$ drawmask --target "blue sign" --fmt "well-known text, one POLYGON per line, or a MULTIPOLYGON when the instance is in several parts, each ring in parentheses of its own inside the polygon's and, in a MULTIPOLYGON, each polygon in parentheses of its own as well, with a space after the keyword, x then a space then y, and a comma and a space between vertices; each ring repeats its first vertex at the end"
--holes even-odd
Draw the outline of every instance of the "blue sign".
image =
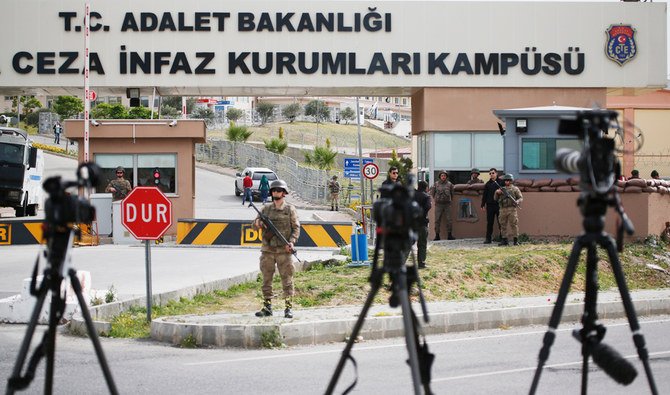
MULTIPOLYGON (((344 158, 344 177, 354 179, 360 179, 360 164, 359 158, 344 158)), ((373 162, 373 158, 362 158, 363 165, 373 162)))

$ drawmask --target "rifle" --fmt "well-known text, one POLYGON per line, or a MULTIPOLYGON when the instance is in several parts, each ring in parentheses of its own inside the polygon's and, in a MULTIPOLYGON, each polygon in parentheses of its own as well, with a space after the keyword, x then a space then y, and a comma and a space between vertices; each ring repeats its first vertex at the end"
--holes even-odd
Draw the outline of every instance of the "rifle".
MULTIPOLYGON (((268 217, 261 212, 251 201, 248 206, 255 208, 254 209, 258 214, 263 223, 265 224, 268 229, 286 245, 290 245, 290 244, 283 235, 279 231, 268 217)), ((302 263, 297 255, 297 251, 293 248, 291 248, 291 252, 298 262, 302 263)))
POLYGON ((513 203, 514 207, 520 210, 521 208, 519 204, 515 198, 511 196, 507 190, 502 187, 496 182, 495 183, 499 191, 500 189, 505 198, 509 198, 513 203))

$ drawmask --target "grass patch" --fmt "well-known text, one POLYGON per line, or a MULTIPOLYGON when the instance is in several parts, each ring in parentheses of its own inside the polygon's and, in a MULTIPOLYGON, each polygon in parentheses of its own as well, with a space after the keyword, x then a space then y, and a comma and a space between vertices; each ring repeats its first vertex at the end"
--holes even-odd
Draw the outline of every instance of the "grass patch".
MULTIPOLYGON (((427 302, 432 301, 538 295, 558 292, 573 244, 558 242, 534 242, 519 247, 470 249, 446 249, 436 245, 432 246, 427 258, 427 269, 420 272, 427 302)), ((295 294, 293 301, 296 308, 360 305, 364 302, 370 290, 369 269, 349 268, 343 263, 330 260, 316 263, 307 270, 296 273, 294 278, 295 294)), ((153 317, 224 312, 233 313, 251 313, 259 308, 261 303, 260 277, 255 281, 234 286, 227 290, 198 295, 191 299, 183 298, 152 310, 153 317)), ((649 268, 650 263, 669 271, 670 251, 665 244, 654 245, 641 243, 627 245, 620 257, 628 286, 631 290, 661 288, 670 286, 670 276, 660 271, 649 268)), ((144 308, 135 308, 113 319, 111 337, 149 337, 149 329, 144 308)), ((604 290, 616 288, 616 284, 606 252, 598 250, 599 289, 604 290)), ((584 289, 585 279, 585 250, 580 257, 580 263, 573 280, 571 291, 580 291, 584 289)), ((374 304, 388 304, 389 276, 385 275, 381 290, 376 295, 374 304)), ((274 277, 273 285, 276 295, 275 304, 281 305, 281 282, 278 275, 274 277)), ((412 299, 417 299, 413 292, 412 299)))
POLYGON ((197 342, 195 338, 192 334, 189 334, 189 335, 183 338, 180 344, 181 349, 182 348, 197 348, 197 342))
POLYGON ((285 347, 279 328, 276 327, 271 330, 261 333, 261 347, 271 349, 281 348, 285 347))

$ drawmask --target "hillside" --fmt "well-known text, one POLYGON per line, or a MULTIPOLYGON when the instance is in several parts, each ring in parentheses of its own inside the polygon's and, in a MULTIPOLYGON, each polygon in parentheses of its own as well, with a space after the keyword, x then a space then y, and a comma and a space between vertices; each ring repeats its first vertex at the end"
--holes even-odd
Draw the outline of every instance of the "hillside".
MULTIPOLYGON (((279 127, 283 128, 285 137, 290 145, 303 145, 312 146, 325 144, 325 140, 329 139, 333 148, 348 147, 357 147, 358 141, 358 133, 356 124, 347 125, 330 123, 296 122, 290 123, 270 123, 260 126, 248 127, 253 133, 248 141, 258 141, 278 137, 279 127)), ((410 141, 378 130, 366 127, 361 127, 362 144, 364 150, 378 150, 382 149, 408 147, 412 145, 410 141)), ((207 135, 211 138, 225 138, 225 130, 208 130, 207 135)))

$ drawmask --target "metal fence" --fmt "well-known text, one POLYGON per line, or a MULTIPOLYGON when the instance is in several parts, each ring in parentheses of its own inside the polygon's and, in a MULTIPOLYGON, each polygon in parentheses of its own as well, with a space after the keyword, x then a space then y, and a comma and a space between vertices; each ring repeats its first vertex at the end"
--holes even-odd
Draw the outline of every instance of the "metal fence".
POLYGON ((292 194, 296 194, 303 199, 316 204, 322 204, 326 201, 329 176, 326 171, 299 166, 297 161, 286 156, 277 154, 245 143, 222 140, 212 140, 205 144, 196 144, 196 160, 232 168, 259 167, 266 167, 275 171, 279 177, 287 182, 292 194))

